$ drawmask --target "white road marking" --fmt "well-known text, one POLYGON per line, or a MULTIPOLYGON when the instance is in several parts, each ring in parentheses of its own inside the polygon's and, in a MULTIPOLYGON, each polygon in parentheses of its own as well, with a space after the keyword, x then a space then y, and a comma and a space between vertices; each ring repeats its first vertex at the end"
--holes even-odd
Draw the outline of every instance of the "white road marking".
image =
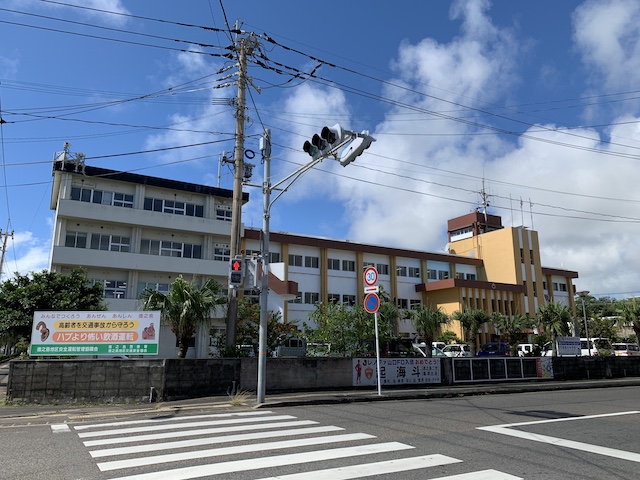
POLYGON ((361 433, 347 434, 291 440, 226 447, 204 450, 199 450, 179 453, 160 455, 98 463, 97 466, 102 471, 106 471, 172 462, 197 459, 208 458, 225 455, 242 454, 250 452, 261 452, 280 449, 297 448, 302 446, 321 445, 340 442, 345 442, 375 438, 375 436, 361 433))
POLYGON ((51 429, 53 433, 61 433, 70 432, 71 430, 67 424, 51 424, 51 429))
MULTIPOLYGON (((348 466, 315 471, 276 476, 259 479, 262 480, 325 480, 329 478, 332 480, 348 480, 384 474, 402 472, 462 462, 461 460, 438 454, 372 463, 348 466)), ((492 477, 497 480, 501 480, 501 477, 492 477)))
POLYGON ((624 412, 576 417, 570 417, 559 419, 552 419, 499 425, 495 426, 478 427, 477 429, 538 442, 545 443, 601 455, 640 463, 640 454, 586 443, 568 440, 557 437, 550 436, 511 429, 514 427, 560 422, 601 418, 624 415, 639 414, 640 411, 628 411, 624 412))
POLYGON ((245 425, 225 427, 190 430, 179 432, 168 432, 152 434, 123 437, 110 438, 84 441, 84 445, 88 447, 138 442, 162 439, 188 437, 202 435, 215 435, 223 433, 238 432, 261 430, 272 428, 280 428, 298 426, 315 425, 319 422, 305 420, 295 421, 249 425, 245 425))
POLYGON ((80 438, 89 438, 101 436, 118 435, 156 431, 158 430, 185 429, 202 426, 226 425, 256 422, 263 422, 279 420, 291 420, 296 418, 289 415, 276 416, 255 418, 242 418, 226 420, 218 420, 194 422, 185 423, 184 421, 177 423, 149 426, 136 427, 81 433, 78 434, 80 438))
POLYGON ((318 427, 278 430, 213 437, 158 443, 153 443, 128 447, 121 447, 91 451, 90 453, 93 458, 98 458, 119 455, 125 455, 156 451, 218 444, 225 443, 250 441, 259 439, 274 438, 288 436, 296 436, 331 432, 344 430, 343 428, 334 426, 320 426, 318 427))
POLYGON ((504 473, 496 470, 490 469, 485 470, 450 476, 442 477, 438 477, 431 480, 524 480, 523 477, 519 477, 504 473))
POLYGON ((158 423, 176 421, 187 419, 222 418, 256 416, 271 414, 274 413, 271 411, 262 411, 258 412, 242 412, 232 413, 216 414, 196 415, 185 417, 180 417, 176 416, 150 419, 133 420, 95 424, 74 426, 74 430, 82 430, 94 428, 99 428, 123 426, 128 425, 158 423))
POLYGON ((299 453, 273 456, 187 467, 115 478, 110 480, 185 480, 235 472, 263 469, 287 465, 295 465, 318 461, 325 462, 329 460, 367 455, 411 449, 415 448, 398 442, 383 443, 299 453))

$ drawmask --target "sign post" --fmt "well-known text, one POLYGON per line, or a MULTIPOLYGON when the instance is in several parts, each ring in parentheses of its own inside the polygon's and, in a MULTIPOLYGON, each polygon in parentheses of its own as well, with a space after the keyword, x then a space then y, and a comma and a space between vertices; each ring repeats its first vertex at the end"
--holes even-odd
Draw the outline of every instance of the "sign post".
POLYGON ((380 364, 379 334, 378 323, 378 311, 380 304, 380 300, 378 294, 379 289, 377 285, 378 279, 378 272, 376 268, 371 265, 364 270, 363 278, 365 285, 364 291, 365 295, 364 302, 364 307, 367 312, 374 314, 375 335, 376 357, 376 365, 377 379, 378 395, 382 396, 381 389, 380 364))

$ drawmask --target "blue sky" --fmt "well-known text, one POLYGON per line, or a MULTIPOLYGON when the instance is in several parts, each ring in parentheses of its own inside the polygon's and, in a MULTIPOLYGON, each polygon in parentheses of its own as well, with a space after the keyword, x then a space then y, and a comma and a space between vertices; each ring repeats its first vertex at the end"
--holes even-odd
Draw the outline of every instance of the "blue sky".
MULTIPOLYGON (((84 152, 90 165, 230 188, 233 176, 225 165, 218 181, 219 154, 233 151, 234 109, 224 101, 236 96, 232 62, 222 56, 232 41, 223 29, 240 19, 244 31, 259 34, 261 58, 248 69, 254 85, 248 96, 247 149, 258 152, 258 140, 265 127, 273 131, 272 172, 274 183, 309 160, 301 145, 324 126, 337 123, 353 131, 369 130, 377 142, 346 169, 327 159, 296 182, 272 207, 271 230, 439 252, 446 248, 446 220, 472 211, 479 204, 483 178, 493 214, 501 215, 506 226, 524 225, 539 230, 543 265, 579 271, 578 288, 597 295, 628 296, 640 294, 638 162, 640 158, 640 4, 633 0, 541 1, 531 2, 472 0, 445 2, 406 1, 318 2, 191 0, 187 2, 150 2, 139 0, 4 0, 0 6, 0 104, 3 166, 0 175, 0 228, 12 230, 2 275, 47 268, 53 213, 50 207, 52 158, 69 140, 72 152, 84 152)), ((259 228, 262 223, 260 189, 247 187, 251 200, 242 213, 246 225, 259 228)), ((253 181, 260 184, 262 171, 257 152, 253 181)))

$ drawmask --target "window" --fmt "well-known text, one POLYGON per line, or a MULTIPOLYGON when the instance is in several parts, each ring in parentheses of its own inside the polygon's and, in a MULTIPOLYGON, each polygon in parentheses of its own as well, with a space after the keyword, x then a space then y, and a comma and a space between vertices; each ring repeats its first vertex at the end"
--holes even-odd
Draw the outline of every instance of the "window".
POLYGON ((356 296, 354 295, 343 295, 342 298, 342 303, 345 305, 351 306, 355 306, 356 302, 356 296))
MULTIPOLYGON (((133 195, 124 194, 115 192, 117 193, 113 193, 113 197, 112 204, 114 206, 129 208, 133 208, 133 195)), ((107 193, 109 192, 104 192, 107 193)))
POLYGON ((407 275, 407 267, 405 266, 399 266, 396 268, 397 276, 401 276, 406 277, 407 275))
POLYGON ((298 294, 296 298, 292 300, 289 300, 288 303, 302 304, 302 298, 300 294, 298 294))
POLYGON ((221 220, 228 221, 232 221, 232 207, 228 205, 216 205, 216 219, 221 220))
POLYGON ((408 272, 408 276, 410 277, 419 278, 420 276, 420 268, 418 267, 409 267, 408 272))
POLYGON ((449 277, 449 272, 447 271, 438 270, 438 279, 441 280, 448 279, 449 277))
POLYGON ((86 248, 87 242, 87 233, 83 232, 79 232, 67 231, 65 241, 65 246, 67 247, 82 248, 86 248))
POLYGON ((345 271, 355 272, 355 261, 349 260, 342 260, 342 270, 345 271))
POLYGON ((214 260, 221 261, 230 261, 230 246, 227 244, 215 244, 214 251, 214 260))
POLYGON ((292 266, 302 267, 303 261, 303 257, 300 255, 296 255, 290 254, 288 258, 289 258, 289 265, 292 266))
POLYGON ((567 284, 563 283, 559 283, 559 290, 562 292, 567 292, 567 284))
POLYGON ((379 274, 382 275, 389 275, 389 265, 385 264, 377 264, 376 268, 377 268, 379 274))
POLYGON ((126 298, 127 285, 127 281, 107 280, 98 280, 94 279, 93 284, 97 283, 103 285, 103 294, 104 298, 110 298, 119 299, 126 298))
POLYGON ((537 297, 537 285, 535 281, 531 283, 533 283, 533 293, 534 297, 537 297))
POLYGON ((408 309, 408 299, 398 298, 396 300, 396 304, 399 309, 408 309))
MULTIPOLYGON (((199 245, 177 242, 152 240, 148 239, 142 239, 141 244, 141 253, 146 254, 166 256, 192 258, 202 258, 202 247, 199 245)), ((226 259, 222 258, 216 258, 214 259, 223 261, 226 259)))
POLYGON ((524 263, 524 252, 522 248, 520 248, 520 253, 521 263, 524 263))
POLYGON ((412 299, 410 300, 409 301, 409 308, 413 310, 414 309, 418 308, 422 303, 421 300, 417 299, 412 299))
POLYGON ((319 257, 307 256, 305 256, 304 260, 305 264, 304 266, 308 268, 319 268, 319 257))
POLYGON ((543 281, 543 290, 547 290, 547 285, 546 281, 543 281))
MULTIPOLYGON (((172 200, 167 200, 145 197, 143 206, 144 210, 174 214, 182 215, 185 216, 204 217, 204 207, 200 205, 172 200)), ((114 202, 120 202, 118 198, 114 197, 114 202)))
POLYGON ((476 280, 476 274, 471 273, 467 273, 466 275, 466 279, 469 280, 476 280))
POLYGON ((328 296, 328 302, 331 303, 336 303, 336 304, 340 302, 340 294, 335 294, 329 293, 328 296))
POLYGON ((329 258, 328 261, 328 269, 331 270, 340 270, 340 260, 338 259, 333 259, 329 258))
POLYGON ((530 250, 530 259, 531 265, 534 265, 534 257, 533 250, 530 250))
POLYGON ((372 267, 374 266, 374 263, 372 262, 363 262, 363 268, 372 267))
POLYGON ((315 304, 319 303, 319 293, 311 292, 305 292, 304 297, 304 303, 307 304, 315 304))
POLYGON ((280 253, 278 252, 269 252, 269 263, 278 263, 281 261, 280 258, 280 253))
POLYGON ((109 251, 126 252, 130 252, 130 238, 128 237, 97 234, 92 234, 90 247, 91 249, 109 251))
POLYGON ((77 187, 72 187, 71 194, 71 199, 84 202, 115 206, 129 208, 133 208, 133 195, 85 188, 77 187))
POLYGON ((559 291, 558 283, 557 282, 553 282, 553 291, 559 291))
POLYGON ((456 272, 455 277, 457 279, 463 279, 465 278, 465 274, 461 272, 456 272))
POLYGON ((170 284, 168 283, 141 282, 139 282, 137 288, 137 293, 138 297, 146 290, 148 289, 156 291, 165 295, 169 293, 170 284))
POLYGON ((437 270, 433 269, 428 269, 427 272, 427 278, 430 280, 437 280, 438 278, 438 274, 437 270))

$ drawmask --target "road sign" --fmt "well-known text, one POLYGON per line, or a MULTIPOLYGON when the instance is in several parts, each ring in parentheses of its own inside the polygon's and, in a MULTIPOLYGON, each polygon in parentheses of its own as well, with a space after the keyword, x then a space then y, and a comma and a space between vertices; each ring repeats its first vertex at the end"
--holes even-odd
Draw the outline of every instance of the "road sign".
POLYGON ((369 313, 375 313, 379 310, 380 302, 378 295, 374 293, 370 293, 365 296, 364 302, 364 306, 365 310, 369 313))
POLYGON ((378 272, 376 268, 372 266, 370 266, 365 269, 363 276, 365 285, 370 286, 376 285, 378 281, 378 272))
POLYGON ((375 285, 373 286, 366 286, 364 287, 364 291, 365 295, 371 293, 376 293, 376 295, 379 291, 379 286, 375 285))

